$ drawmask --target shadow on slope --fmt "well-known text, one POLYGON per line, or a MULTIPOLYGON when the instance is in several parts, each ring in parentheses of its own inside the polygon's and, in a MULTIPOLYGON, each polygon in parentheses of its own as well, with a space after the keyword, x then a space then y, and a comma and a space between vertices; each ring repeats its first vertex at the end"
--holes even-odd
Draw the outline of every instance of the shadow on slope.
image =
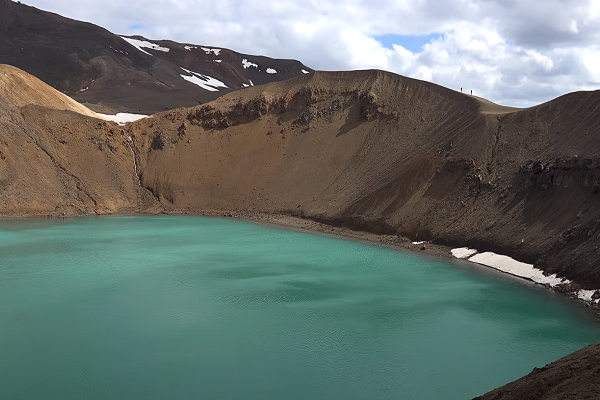
POLYGON ((600 285, 600 271, 595 263, 600 254, 596 245, 600 232, 600 211, 597 207, 600 192, 599 92, 575 93, 526 110, 507 109, 436 85, 378 71, 351 72, 320 72, 287 81, 232 93, 206 105, 159 114, 153 119, 136 123, 131 128, 139 153, 142 184, 162 199, 165 208, 176 211, 227 210, 285 212, 352 228, 399 234, 449 245, 468 245, 512 255, 524 261, 535 263, 546 270, 592 286, 600 285))

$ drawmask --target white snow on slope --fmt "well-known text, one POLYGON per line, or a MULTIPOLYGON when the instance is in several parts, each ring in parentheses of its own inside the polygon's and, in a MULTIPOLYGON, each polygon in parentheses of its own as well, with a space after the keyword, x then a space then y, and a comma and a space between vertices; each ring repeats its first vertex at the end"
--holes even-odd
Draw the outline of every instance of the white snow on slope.
POLYGON ((304 74, 309 74, 310 72, 303 69, 300 71, 304 74))
POLYGON ((271 68, 267 68, 266 72, 269 74, 276 74, 277 72, 276 70, 271 68))
MULTIPOLYGON (((533 265, 520 262, 513 259, 507 256, 499 255, 489 252, 472 255, 478 252, 477 250, 465 247, 451 250, 452 255, 457 258, 464 259, 470 257, 468 260, 486 266, 517 276, 528 279, 540 284, 548 284, 552 287, 562 284, 570 283, 569 279, 559 278, 554 274, 549 276, 545 276, 542 271, 533 267, 533 265)), ((597 290, 586 290, 582 289, 577 292, 577 297, 584 301, 600 304, 600 299, 592 299, 592 297, 597 290)))
POLYGON ((485 252, 474 255, 468 259, 470 261, 490 267, 517 276, 542 284, 548 284, 553 287, 559 284, 570 282, 562 278, 558 278, 556 274, 545 276, 541 270, 533 267, 533 265, 517 261, 508 256, 500 255, 490 252, 485 252))
POLYGON ((242 61, 242 65, 244 69, 246 69, 250 67, 253 67, 258 68, 258 65, 247 60, 248 59, 243 59, 242 61))
POLYGON ((154 43, 149 42, 130 38, 124 37, 120 37, 130 44, 135 47, 139 50, 149 55, 153 55, 142 49, 147 48, 155 50, 157 50, 165 52, 169 52, 171 50, 168 48, 162 47, 154 43))
POLYGON ((600 299, 592 299, 593 294, 598 290, 586 290, 582 289, 577 292, 577 294, 578 298, 585 301, 592 302, 599 304, 600 304, 600 299))
POLYGON ((211 52, 215 54, 215 56, 219 56, 221 49, 213 48, 209 48, 201 47, 201 48, 208 56, 211 52))
POLYGON ((577 294, 578 296, 581 300, 590 301, 592 300, 592 295, 594 294, 595 290, 587 290, 581 289, 577 294))
POLYGON ((220 87, 224 88, 228 88, 224 83, 216 79, 209 76, 198 73, 182 68, 182 69, 192 76, 180 75, 180 76, 187 81, 197 85, 201 87, 206 90, 213 91, 218 91, 220 87))
POLYGON ((126 113, 118 113, 115 115, 110 115, 97 113, 101 116, 109 120, 116 122, 120 125, 124 125, 128 123, 136 121, 140 119, 150 117, 147 115, 136 114, 126 113))
POLYGON ((426 243, 425 241, 416 241, 411 243, 414 245, 420 245, 426 243))
POLYGON ((452 249, 451 252, 454 257, 461 259, 467 258, 477 253, 477 250, 464 247, 465 248, 460 248, 452 249))
POLYGON ((185 49, 189 51, 193 50, 191 49, 196 49, 199 47, 193 46, 184 46, 184 50, 185 49))

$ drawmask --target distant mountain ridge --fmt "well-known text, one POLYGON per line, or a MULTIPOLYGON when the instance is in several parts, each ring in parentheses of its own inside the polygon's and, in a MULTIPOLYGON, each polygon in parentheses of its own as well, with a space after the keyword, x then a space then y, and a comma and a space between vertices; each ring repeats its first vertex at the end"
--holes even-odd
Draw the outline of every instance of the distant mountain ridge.
POLYGON ((227 49, 211 46, 175 42, 168 40, 152 40, 139 36, 119 36, 93 24, 74 20, 9 0, 0 0, 0 64, 12 65, 32 74, 58 90, 98 110, 107 110, 152 113, 162 110, 195 105, 211 101, 225 93, 250 86, 289 79, 314 71, 297 60, 284 60, 243 54, 227 49))

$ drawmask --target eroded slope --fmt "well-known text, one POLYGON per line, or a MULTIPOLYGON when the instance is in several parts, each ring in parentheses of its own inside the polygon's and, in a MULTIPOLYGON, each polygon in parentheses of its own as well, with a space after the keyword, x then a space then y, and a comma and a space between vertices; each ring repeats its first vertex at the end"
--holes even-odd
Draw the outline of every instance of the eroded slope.
POLYGON ((286 212, 359 229, 402 234, 416 239, 471 246, 512 255, 524 261, 539 263, 542 268, 594 287, 600 284, 597 243, 600 233, 600 212, 597 206, 600 194, 599 92, 575 93, 528 110, 491 109, 478 99, 428 83, 378 71, 328 73, 319 72, 292 80, 232 93, 204 106, 171 111, 131 126, 138 150, 142 184, 160 197, 164 206, 172 211, 231 210, 286 212))
POLYGON ((116 211, 138 211, 152 204, 152 197, 140 188, 134 165, 130 140, 124 131, 116 125, 94 117, 94 113, 25 72, 6 66, 0 66, 0 174, 0 216, 63 215, 79 215, 108 213, 116 211))

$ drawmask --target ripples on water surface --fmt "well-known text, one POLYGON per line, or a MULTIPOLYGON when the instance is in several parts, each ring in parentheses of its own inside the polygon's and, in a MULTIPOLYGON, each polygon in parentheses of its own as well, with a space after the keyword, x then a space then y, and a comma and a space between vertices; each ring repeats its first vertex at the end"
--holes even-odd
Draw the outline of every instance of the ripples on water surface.
POLYGON ((59 221, 0 221, 0 399, 393 399, 462 399, 476 396, 523 375, 544 364, 600 339, 600 328, 576 305, 547 291, 461 263, 440 261, 351 241, 272 228, 248 222, 198 217, 113 217, 59 221))

